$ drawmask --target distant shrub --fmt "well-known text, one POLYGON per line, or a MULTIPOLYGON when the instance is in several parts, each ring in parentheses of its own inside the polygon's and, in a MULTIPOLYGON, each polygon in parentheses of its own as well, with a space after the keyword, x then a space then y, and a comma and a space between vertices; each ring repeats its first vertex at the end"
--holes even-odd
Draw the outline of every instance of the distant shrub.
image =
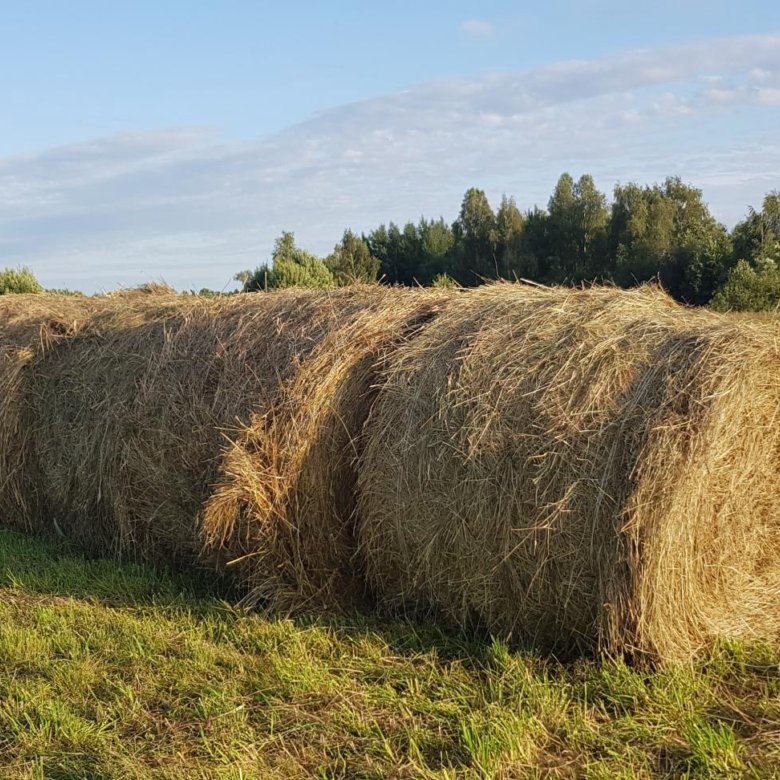
POLYGON ((18 268, 7 268, 0 271, 0 295, 7 294, 40 293, 43 292, 43 288, 29 268, 23 267, 18 268))
POLYGON ((332 273, 323 261, 314 255, 297 247, 294 242, 294 234, 285 231, 276 241, 271 265, 263 265, 252 271, 243 271, 236 275, 235 280, 243 283, 243 292, 249 292, 294 287, 321 289, 333 287, 337 284, 332 273))
POLYGON ((84 293, 80 291, 76 290, 72 290, 65 288, 49 288, 45 291, 50 294, 79 297, 84 297, 84 293))
POLYGON ((721 311, 771 311, 780 309, 780 268, 775 260, 764 258, 757 261, 755 267, 745 260, 740 260, 734 267, 725 283, 712 299, 712 308, 721 311))

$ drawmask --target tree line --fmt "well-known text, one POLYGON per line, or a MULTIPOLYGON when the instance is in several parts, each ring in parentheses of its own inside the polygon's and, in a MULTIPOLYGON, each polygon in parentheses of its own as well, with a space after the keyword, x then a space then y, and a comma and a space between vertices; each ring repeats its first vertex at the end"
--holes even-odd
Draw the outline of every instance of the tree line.
MULTIPOLYGON (((495 210, 483 190, 471 187, 464 195, 456 221, 424 218, 401 226, 391 222, 359 235, 348 228, 329 256, 321 258, 297 245, 293 233, 285 232, 276 240, 270 260, 253 270, 241 271, 235 278, 246 292, 294 286, 324 288, 361 282, 414 286, 475 286, 495 279, 522 279, 546 285, 599 283, 628 287, 655 279, 678 301, 722 309, 767 311, 780 309, 780 191, 767 193, 760 210, 752 209, 730 232, 712 216, 700 190, 673 176, 656 185, 616 184, 610 203, 588 174, 576 180, 566 172, 559 179, 545 209, 536 207, 522 212, 512 197, 504 196, 495 210)), ((27 269, 0 270, 0 292, 37 292, 43 289, 27 269)), ((200 294, 216 295, 213 291, 200 290, 200 294)))
POLYGON ((269 263, 236 275, 246 292, 290 286, 326 287, 361 282, 409 285, 448 285, 475 286, 494 279, 524 279, 547 285, 560 284, 606 283, 626 287, 657 279, 676 300, 693 305, 712 304, 718 308, 770 310, 780 306, 780 192, 767 193, 760 210, 752 209, 730 232, 712 216, 700 190, 673 176, 656 185, 617 184, 610 204, 588 174, 576 180, 566 172, 559 179, 546 207, 521 211, 514 198, 504 196, 495 210, 482 189, 470 188, 464 195, 456 221, 422 219, 401 226, 391 222, 360 236, 348 228, 329 256, 322 259, 296 245, 293 233, 286 232, 277 240, 269 263))

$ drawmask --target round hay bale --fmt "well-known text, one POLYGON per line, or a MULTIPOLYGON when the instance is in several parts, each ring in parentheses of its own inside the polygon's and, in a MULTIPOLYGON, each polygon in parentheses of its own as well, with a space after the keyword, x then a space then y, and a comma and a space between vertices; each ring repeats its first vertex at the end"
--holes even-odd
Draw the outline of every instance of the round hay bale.
POLYGON ((255 416, 227 453, 217 485, 203 515, 203 534, 209 547, 225 551, 248 590, 247 603, 262 602, 276 611, 289 612, 315 608, 338 609, 364 604, 365 587, 361 569, 355 559, 356 544, 354 524, 357 440, 374 398, 376 378, 385 355, 402 347, 455 293, 438 291, 374 288, 368 298, 361 298, 359 309, 340 313, 337 324, 321 340, 285 386, 273 406, 255 416))
POLYGON ((359 287, 349 291, 310 292, 298 290, 210 299, 173 295, 157 289, 153 294, 120 295, 107 299, 105 307, 65 347, 44 357, 35 370, 35 448, 44 475, 48 505, 57 509, 62 532, 90 551, 171 565, 190 564, 198 559, 201 547, 197 519, 211 491, 224 450, 256 414, 263 414, 276 400, 280 387, 295 375, 301 363, 329 332, 358 315, 375 292, 359 287))
POLYGON ((47 352, 74 335, 98 304, 95 300, 76 296, 37 294, 33 295, 0 295, 0 523, 29 530, 38 511, 40 477, 30 445, 31 425, 25 414, 29 374, 36 361, 47 352))
POLYGON ((450 306, 403 349, 391 354, 365 431, 359 471, 359 542, 370 582, 386 606, 439 611, 460 624, 477 624, 498 635, 559 651, 603 650, 659 659, 686 658, 719 636, 775 638, 780 628, 780 328, 678 306, 658 289, 573 291, 492 284, 469 293, 450 306))

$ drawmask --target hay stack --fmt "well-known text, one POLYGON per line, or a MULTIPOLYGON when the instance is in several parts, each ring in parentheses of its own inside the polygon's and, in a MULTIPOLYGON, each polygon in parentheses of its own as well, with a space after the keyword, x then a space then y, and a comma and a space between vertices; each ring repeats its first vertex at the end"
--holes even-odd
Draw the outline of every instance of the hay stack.
MULTIPOLYGON (((257 586, 257 563, 270 566, 268 555, 278 555, 268 575, 278 589, 298 590, 306 562, 281 539, 305 538, 305 548, 316 533, 336 545, 348 513, 333 511, 332 504, 345 505, 354 491, 340 482, 351 459, 347 444, 360 415, 361 393, 370 376, 370 356, 431 306, 422 303, 447 296, 365 287, 331 291, 285 291, 210 299, 174 295, 165 290, 145 290, 107 298, 104 307, 68 342, 38 361, 30 382, 36 456, 44 476, 48 512, 41 512, 41 523, 51 522, 47 514, 54 511, 63 533, 91 551, 170 565, 188 565, 200 559, 199 517, 208 503, 204 526, 212 564, 251 554, 235 571, 257 586), (268 530, 268 523, 289 523, 289 528, 268 530), (290 565, 278 559, 289 553, 290 565)), ((261 595, 274 597, 276 590, 268 585, 261 595)))
POLYGON ((36 295, 0 295, 0 523, 28 530, 40 498, 40 478, 30 446, 30 420, 25 416, 26 402, 26 377, 36 360, 58 344, 74 335, 98 304, 95 300, 72 296, 40 294, 36 295))
POLYGON ((281 385, 296 373, 299 365, 328 332, 361 311, 369 291, 318 293, 298 291, 208 299, 146 289, 110 296, 102 309, 71 341, 39 362, 32 378, 37 459, 45 476, 48 503, 65 534, 90 551, 173 565, 196 561, 200 547, 196 521, 214 483, 223 450, 254 414, 270 408, 281 385))
POLYGON ((497 634, 561 651, 599 648, 664 659, 687 657, 718 636, 773 637, 780 628, 780 331, 777 327, 681 308, 658 290, 546 290, 494 284, 469 293, 427 326, 409 345, 390 356, 384 382, 366 429, 359 475, 360 542, 370 580, 387 605, 439 610, 461 624, 477 623, 497 634))
POLYGON ((363 602, 365 590, 361 566, 354 560, 356 547, 354 526, 357 438, 368 415, 374 396, 379 364, 388 353, 403 347, 424 323, 434 317, 443 305, 457 294, 452 292, 374 288, 368 297, 360 296, 360 309, 339 318, 338 326, 326 333, 281 392, 277 402, 263 413, 255 413, 249 426, 231 448, 222 467, 219 481, 204 513, 203 531, 209 547, 223 550, 236 563, 238 575, 249 590, 248 603, 263 602, 285 612, 302 609, 351 607, 363 602))

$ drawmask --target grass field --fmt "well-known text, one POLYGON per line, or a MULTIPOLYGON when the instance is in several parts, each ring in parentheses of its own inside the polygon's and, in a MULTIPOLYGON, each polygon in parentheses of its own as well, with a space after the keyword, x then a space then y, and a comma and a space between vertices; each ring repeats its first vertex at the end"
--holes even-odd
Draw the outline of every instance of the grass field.
POLYGON ((699 665, 649 673, 633 670, 620 661, 582 660, 568 665, 480 640, 463 641, 425 626, 354 619, 296 622, 243 613, 208 594, 203 582, 174 579, 139 567, 83 559, 65 548, 2 531, 0 537, 0 772, 2 778, 321 778, 655 777, 780 777, 780 681, 778 652, 767 647, 721 646, 699 665))

